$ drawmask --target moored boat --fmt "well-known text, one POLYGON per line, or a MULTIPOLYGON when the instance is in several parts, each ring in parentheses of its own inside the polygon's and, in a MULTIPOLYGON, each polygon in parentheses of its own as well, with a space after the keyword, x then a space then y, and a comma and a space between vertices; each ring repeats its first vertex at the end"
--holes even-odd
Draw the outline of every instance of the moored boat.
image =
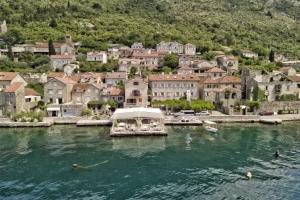
POLYGON ((217 124, 214 122, 206 120, 205 122, 204 120, 204 129, 210 132, 216 133, 218 130, 216 126, 217 124))

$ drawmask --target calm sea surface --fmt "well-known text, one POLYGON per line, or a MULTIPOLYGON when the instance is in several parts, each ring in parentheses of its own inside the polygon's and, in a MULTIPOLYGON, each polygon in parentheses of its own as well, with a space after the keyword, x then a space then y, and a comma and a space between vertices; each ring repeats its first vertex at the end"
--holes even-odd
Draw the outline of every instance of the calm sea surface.
POLYGON ((169 137, 109 138, 109 128, 78 128, 74 126, 58 126, 47 129, 0 129, 0 199, 118 199, 262 199, 289 199, 293 200, 300 199, 300 123, 293 123, 277 126, 264 126, 256 124, 244 125, 239 124, 231 125, 221 125, 219 134, 209 134, 201 127, 169 127, 169 137), (252 171, 253 180, 248 181, 244 179, 244 175, 248 171, 252 171), (273 155, 277 148, 281 154, 281 158, 275 159, 273 155), (71 169, 74 163, 80 164, 80 169, 71 169))

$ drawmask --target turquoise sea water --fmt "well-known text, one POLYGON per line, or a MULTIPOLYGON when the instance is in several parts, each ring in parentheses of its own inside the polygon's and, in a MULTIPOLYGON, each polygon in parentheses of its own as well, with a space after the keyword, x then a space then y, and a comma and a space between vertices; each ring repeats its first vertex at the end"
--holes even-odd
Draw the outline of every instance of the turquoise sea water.
POLYGON ((300 199, 300 124, 295 123, 276 126, 264 126, 256 124, 242 125, 221 125, 219 134, 209 134, 201 127, 169 127, 169 137, 109 138, 109 128, 79 128, 72 126, 58 126, 47 129, 0 129, 0 199, 145 199, 287 199, 300 199), (244 179, 244 174, 248 171, 252 171, 253 179, 249 181, 244 179), (278 148, 281 154, 281 158, 275 159, 273 155, 278 148), (80 169, 71 169, 74 163, 80 164, 80 169))

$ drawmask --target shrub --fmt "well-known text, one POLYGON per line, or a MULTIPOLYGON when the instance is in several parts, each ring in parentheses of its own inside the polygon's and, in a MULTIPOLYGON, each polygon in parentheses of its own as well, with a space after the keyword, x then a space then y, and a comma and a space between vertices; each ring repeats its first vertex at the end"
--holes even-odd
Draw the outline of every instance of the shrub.
POLYGON ((34 121, 42 122, 44 117, 44 113, 42 112, 20 112, 22 113, 18 113, 12 116, 12 120, 14 121, 29 122, 36 122, 34 121))
POLYGON ((88 117, 92 115, 92 111, 89 109, 84 109, 82 110, 80 115, 83 117, 88 117))

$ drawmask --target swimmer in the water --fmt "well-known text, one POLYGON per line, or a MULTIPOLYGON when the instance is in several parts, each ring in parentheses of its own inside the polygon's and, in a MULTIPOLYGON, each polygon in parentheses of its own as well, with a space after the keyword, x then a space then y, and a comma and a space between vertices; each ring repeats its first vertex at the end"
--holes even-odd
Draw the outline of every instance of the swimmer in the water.
POLYGON ((98 165, 107 163, 109 161, 107 160, 100 163, 97 163, 93 165, 86 166, 82 166, 78 164, 74 163, 72 166, 73 169, 86 169, 94 167, 98 165))
POLYGON ((275 155, 274 153, 275 158, 279 158, 280 154, 279 155, 279 150, 276 150, 275 155))

